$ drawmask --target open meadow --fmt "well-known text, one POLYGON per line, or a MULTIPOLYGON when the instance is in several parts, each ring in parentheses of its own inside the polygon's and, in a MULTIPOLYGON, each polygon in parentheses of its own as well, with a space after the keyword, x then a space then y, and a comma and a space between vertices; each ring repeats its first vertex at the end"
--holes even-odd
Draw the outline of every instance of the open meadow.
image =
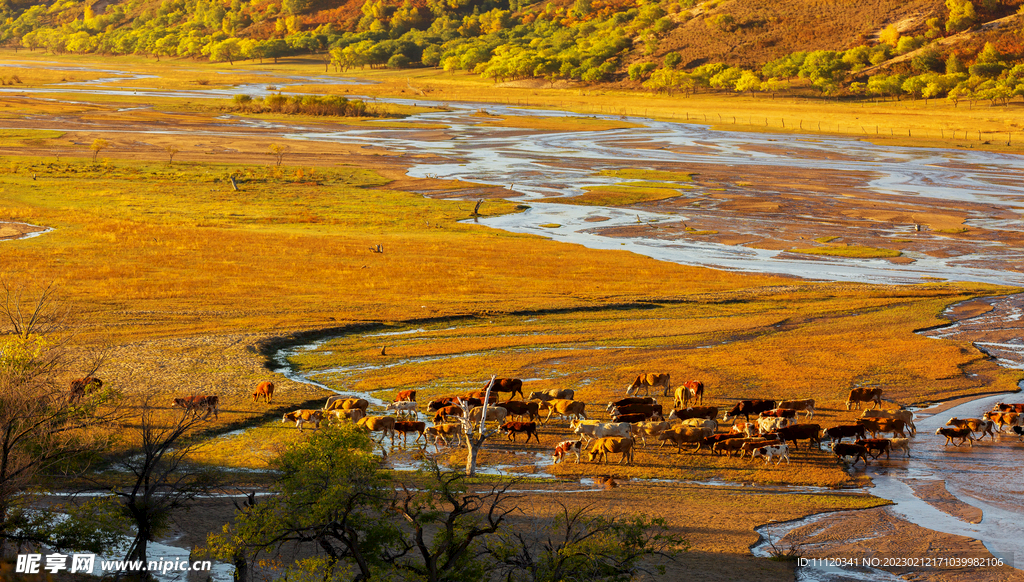
MULTIPOLYGON (((446 125, 390 126, 381 119, 250 114, 232 109, 232 86, 286 83, 291 91, 406 98, 413 103, 370 103, 388 116, 443 109, 445 101, 492 102, 596 114, 696 120, 728 130, 796 129, 800 120, 822 122, 822 133, 858 127, 904 128, 866 137, 888 145, 960 147, 1019 153, 1024 145, 1017 109, 897 103, 865 103, 853 109, 837 102, 699 95, 688 99, 566 89, 500 87, 468 77, 425 72, 359 72, 375 85, 311 85, 295 77, 321 74, 322 64, 298 61, 231 66, 63 56, 60 64, 87 69, 61 72, 39 65, 42 56, 4 50, 3 57, 18 61, 19 92, 0 92, 0 279, 30 294, 53 281, 74 313, 75 350, 82 364, 100 354, 99 376, 122 391, 130 409, 147 396, 167 405, 161 421, 173 422, 172 397, 218 394, 221 414, 196 428, 201 443, 189 462, 226 468, 227 488, 264 488, 273 478, 268 460, 307 436, 279 420, 290 409, 319 407, 331 393, 368 394, 389 403, 400 390, 417 389, 422 414, 433 397, 481 389, 492 375, 524 379, 524 392, 572 387, 592 418, 609 419, 605 407, 640 373, 670 373, 675 387, 696 378, 706 385, 705 403, 725 412, 740 399, 816 399, 814 422, 824 427, 854 422, 860 411, 845 409, 852 388, 881 387, 887 404, 919 407, 954 399, 1016 390, 1022 373, 1005 368, 964 340, 934 340, 914 332, 943 324, 945 308, 970 299, 1015 293, 1012 286, 950 281, 897 286, 826 282, 673 264, 621 250, 602 250, 491 228, 478 221, 528 210, 504 188, 464 181, 411 177, 407 168, 437 156, 390 150, 376 143, 303 139, 279 126, 434 132, 441 141, 458 132, 446 125), (59 83, 95 81, 102 66, 153 76, 115 80, 88 89, 119 88, 106 96, 59 83), (277 384, 272 404, 253 402, 252 389, 263 379, 277 384), (182 89, 223 89, 220 99, 198 99, 172 93, 182 89), (28 227, 6 223, 26 223, 50 230, 30 238, 18 238, 28 227), (288 372, 276 358, 291 348, 288 372)), ((718 580, 792 580, 795 563, 753 557, 757 526, 826 511, 874 508, 889 502, 864 492, 867 476, 824 449, 801 445, 779 466, 648 443, 630 465, 550 462, 550 449, 572 435, 567 420, 553 419, 540 427, 539 441, 523 446, 496 435, 481 451, 480 466, 506 469, 525 482, 524 519, 552 514, 555 499, 578 501, 608 515, 646 514, 663 518, 692 545, 663 579, 718 580), (568 491, 595 479, 610 485, 583 492, 568 491)), ((600 132, 630 126, 629 119, 502 117, 480 112, 479 121, 504 131, 600 132)), ((592 189, 574 204, 624 207, 663 200, 689 188, 687 168, 677 169, 678 191, 656 182, 592 189)), ((232 518, 233 505, 206 500, 203 511, 176 515, 172 530, 184 536, 179 544, 199 545, 232 518)), ((438 456, 456 469, 464 464, 465 449, 452 449, 438 456)), ((1019 572, 993 568, 974 579, 1007 580, 1019 572)), ((426 453, 412 447, 391 456, 410 465, 426 453)), ((953 548, 978 542, 932 533, 953 548)), ((67 383, 88 370, 68 369, 60 379, 67 383)), ((935 230, 960 224, 941 215, 935 230)), ((119 443, 127 456, 135 443, 119 443)))

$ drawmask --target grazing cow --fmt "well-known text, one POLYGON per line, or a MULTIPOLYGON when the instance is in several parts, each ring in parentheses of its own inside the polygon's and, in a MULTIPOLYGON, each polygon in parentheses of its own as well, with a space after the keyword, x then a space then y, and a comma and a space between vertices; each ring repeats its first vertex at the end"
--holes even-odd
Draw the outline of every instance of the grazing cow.
POLYGON ((314 425, 314 430, 317 430, 323 417, 323 410, 300 409, 283 414, 282 422, 294 422, 296 426, 302 432, 304 423, 310 423, 314 425))
POLYGON ((459 417, 463 416, 463 409, 458 406, 446 406, 437 411, 433 419, 434 424, 437 424, 449 417, 459 417))
POLYGON ((430 436, 435 438, 435 447, 437 447, 437 442, 442 441, 447 448, 449 438, 455 438, 458 445, 462 445, 462 437, 464 430, 461 423, 445 423, 426 428, 425 435, 430 436))
POLYGON ((416 402, 416 390, 414 389, 399 391, 395 397, 395 401, 403 401, 416 402))
POLYGON ((672 428, 672 424, 667 421, 645 421, 630 425, 633 438, 639 437, 646 448, 646 436, 656 437, 666 430, 672 428))
POLYGON ((96 377, 90 375, 83 378, 75 379, 70 382, 70 399, 74 402, 79 401, 86 393, 101 389, 103 385, 103 381, 96 377))
POLYGON ((663 396, 670 396, 670 376, 668 373, 660 374, 650 373, 638 375, 634 381, 627 387, 626 392, 627 396, 633 396, 637 394, 642 387, 645 391, 646 395, 649 396, 651 387, 660 386, 664 388, 663 396))
POLYGON ((219 397, 215 395, 195 395, 182 398, 173 398, 172 407, 182 407, 187 413, 191 412, 194 416, 198 416, 199 411, 206 409, 206 413, 203 417, 204 421, 213 412, 215 419, 219 419, 219 397))
POLYGON ((327 420, 332 421, 339 421, 337 422, 346 421, 357 422, 366 415, 361 409, 351 409, 347 410, 337 409, 327 411, 327 420))
POLYGON ((610 423, 588 420, 574 420, 570 422, 570 428, 586 443, 593 439, 598 439, 606 437, 616 437, 627 438, 631 437, 631 425, 625 422, 619 423, 614 422, 610 423))
POLYGON ((651 420, 651 416, 641 413, 636 413, 632 414, 615 416, 611 416, 611 422, 616 423, 633 423, 646 422, 651 420))
POLYGON ((394 446, 395 430, 396 418, 389 416, 368 416, 359 420, 357 425, 370 432, 381 432, 381 444, 385 435, 390 437, 392 446, 394 446))
POLYGON ((546 423, 554 413, 560 417, 565 418, 569 417, 587 419, 585 412, 586 403, 581 401, 561 400, 556 400, 554 405, 549 411, 544 423, 546 423))
POLYGON ((506 422, 500 426, 500 429, 505 432, 509 439, 515 442, 517 433, 524 433, 528 436, 526 442, 527 444, 532 436, 539 444, 539 437, 537 433, 537 427, 535 422, 506 422))
POLYGON ((693 380, 684 382, 683 386, 675 389, 675 408, 686 408, 692 398, 698 405, 703 405, 704 389, 704 384, 700 381, 693 380))
POLYGON ((574 453, 576 457, 576 463, 579 464, 583 444, 582 439, 575 441, 568 440, 560 442, 555 448, 553 455, 553 464, 557 464, 565 456, 571 453, 574 453))
MULTIPOLYGON (((509 378, 495 378, 491 387, 491 393, 499 392, 498 393, 506 392, 510 393, 509 400, 511 400, 517 393, 521 397, 523 397, 522 386, 522 380, 509 378)), ((485 383, 485 387, 490 384, 490 380, 488 383, 485 383)))
POLYGON ((753 423, 741 421, 736 421, 730 430, 730 434, 739 434, 748 437, 753 437, 758 436, 759 432, 755 424, 753 423))
POLYGON ((905 457, 910 457, 910 450, 909 446, 910 440, 909 438, 891 438, 893 439, 888 439, 890 443, 890 451, 896 451, 903 450, 905 453, 905 457))
POLYGON ((992 421, 996 426, 999 432, 1006 432, 1010 426, 1020 426, 1024 416, 1016 412, 998 412, 990 411, 983 415, 984 420, 992 421))
POLYGON ((815 411, 815 399, 803 399, 801 400, 785 400, 777 402, 777 408, 784 409, 791 409, 805 412, 805 419, 812 419, 815 411))
POLYGON ((845 443, 831 443, 832 452, 838 457, 843 460, 847 457, 852 457, 853 459, 851 466, 856 464, 857 460, 860 459, 864 461, 864 465, 868 466, 867 451, 865 447, 860 445, 845 443))
POLYGON ((495 405, 507 409, 510 416, 528 417, 531 422, 539 418, 539 403, 534 402, 509 401, 495 405))
POLYGON ((876 407, 881 407, 881 402, 882 388, 856 388, 851 390, 846 404, 847 410, 851 410, 852 404, 856 403, 858 408, 861 409, 861 403, 866 402, 873 402, 872 409, 876 407))
POLYGON ((538 407, 538 411, 541 412, 549 411, 556 407, 559 403, 572 402, 574 400, 560 399, 550 399, 552 400, 541 401, 537 401, 538 407))
POLYGON ((894 410, 890 411, 882 410, 866 410, 862 412, 861 418, 888 418, 902 420, 911 431, 911 436, 916 436, 916 426, 913 421, 914 417, 914 412, 907 410, 894 410))
POLYGON ((889 461, 890 457, 891 442, 890 439, 881 438, 879 439, 859 439, 854 443, 857 445, 863 446, 873 459, 877 459, 884 451, 889 461))
POLYGON ((259 397, 262 396, 266 404, 269 404, 272 400, 275 386, 273 382, 269 381, 263 381, 258 383, 252 394, 253 402, 257 402, 259 397))
POLYGON ((783 458, 790 464, 789 454, 789 449, 788 445, 784 443, 773 445, 766 445, 753 450, 751 456, 752 459, 758 456, 764 456, 766 466, 772 457, 772 456, 776 456, 777 460, 775 464, 778 466, 783 458))
POLYGON ((758 416, 762 418, 773 417, 791 419, 795 419, 797 411, 794 409, 790 409, 778 407, 766 411, 762 411, 758 416))
POLYGON ((575 390, 571 389, 552 389, 545 391, 538 391, 532 392, 527 400, 543 400, 558 399, 573 400, 575 395, 575 390))
POLYGON ((1024 403, 997 403, 992 410, 1002 412, 1015 412, 1020 414, 1024 414, 1024 403))
POLYGON ((410 416, 414 418, 418 417, 417 404, 415 401, 396 401, 391 403, 387 404, 385 412, 396 412, 397 415, 401 415, 410 416))
POLYGON ((703 439, 712 435, 711 431, 703 428, 699 428, 678 426, 664 431, 655 438, 663 442, 659 445, 663 447, 666 442, 671 442, 677 445, 677 452, 681 452, 682 448, 682 444, 691 443, 696 443, 697 447, 691 453, 695 452, 701 448, 703 439))
POLYGON ((670 412, 666 420, 671 420, 675 419, 684 420, 692 418, 705 418, 713 420, 717 418, 718 411, 718 407, 690 407, 685 409, 675 409, 670 412))
POLYGON ((792 441, 793 445, 793 449, 798 449, 798 440, 806 439, 820 446, 821 438, 820 440, 821 427, 817 424, 797 424, 781 428, 773 432, 782 442, 792 441))
POLYGON ((755 414, 775 408, 775 400, 741 400, 727 413, 723 419, 726 423, 742 414, 748 422, 750 420, 749 415, 755 414))
POLYGON ((711 420, 703 418, 692 418, 681 421, 680 426, 686 426, 700 428, 708 428, 713 434, 718 428, 718 422, 715 420, 711 420))
POLYGON ((893 436, 906 437, 904 430, 906 427, 906 423, 899 419, 895 419, 881 418, 877 419, 865 418, 859 418, 856 423, 864 425, 866 430, 871 432, 873 438, 877 438, 879 432, 883 433, 892 432, 893 436))
MULTIPOLYGON (((505 419, 508 413, 508 410, 496 405, 487 407, 487 416, 486 421, 495 420, 499 425, 505 422, 505 419)), ((471 409, 469 413, 469 420, 474 421, 480 421, 483 413, 483 406, 478 406, 471 409)))
POLYGON ((777 417, 768 417, 760 418, 760 417, 755 420, 757 428, 761 434, 765 434, 770 433, 782 428, 790 425, 790 419, 777 417))
POLYGON ((652 397, 627 397, 608 403, 607 408, 608 412, 611 412, 613 408, 639 404, 657 404, 656 398, 652 397))
POLYGON ((324 408, 325 411, 336 409, 346 410, 356 408, 360 409, 366 412, 370 403, 366 399, 341 396, 331 396, 328 400, 324 408))
MULTIPOLYGON (((486 395, 486 391, 484 390, 469 391, 460 397, 464 400, 471 400, 475 402, 475 405, 482 405, 484 399, 486 395)), ((492 391, 492 393, 488 399, 488 404, 496 404, 499 400, 499 394, 492 391)))
POLYGON ((620 464, 624 462, 628 464, 632 464, 633 458, 634 441, 630 438, 610 437, 604 437, 596 441, 592 447, 589 454, 589 461, 593 462, 596 458, 600 457, 599 463, 604 463, 610 453, 622 453, 620 464))
POLYGON ((455 400, 461 396, 445 396, 429 401, 427 407, 428 412, 435 413, 441 409, 454 404, 455 400))
POLYGON ((610 411, 611 416, 619 416, 629 414, 643 413, 652 418, 663 419, 663 409, 661 404, 635 404, 621 407, 615 407, 610 411))
POLYGON ((829 428, 825 430, 824 437, 827 437, 830 441, 840 442, 846 437, 866 439, 866 430, 863 424, 856 424, 854 425, 841 425, 829 428))
POLYGON ((704 438, 701 443, 701 448, 706 447, 710 449, 714 455, 720 454, 716 448, 722 442, 729 440, 739 440, 745 437, 741 434, 735 434, 725 433, 723 434, 713 434, 704 438))
POLYGON ((402 433, 403 447, 405 447, 407 443, 407 437, 409 433, 418 433, 414 443, 418 442, 420 438, 424 438, 424 446, 427 445, 425 435, 426 426, 424 422, 418 421, 402 421, 396 420, 394 423, 394 430, 398 432, 402 433))
POLYGON ((957 428, 969 428, 973 433, 980 432, 982 433, 981 437, 975 440, 982 441, 986 434, 991 436, 990 440, 994 440, 993 422, 989 420, 985 420, 974 418, 960 419, 953 416, 946 424, 946 426, 953 426, 957 428))
POLYGON ((959 428, 941 427, 936 430, 936 435, 941 435, 947 437, 944 446, 951 444, 958 447, 966 441, 969 442, 969 446, 973 447, 973 443, 974 439, 970 428, 959 428), (961 439, 959 444, 952 441, 956 438, 961 439))

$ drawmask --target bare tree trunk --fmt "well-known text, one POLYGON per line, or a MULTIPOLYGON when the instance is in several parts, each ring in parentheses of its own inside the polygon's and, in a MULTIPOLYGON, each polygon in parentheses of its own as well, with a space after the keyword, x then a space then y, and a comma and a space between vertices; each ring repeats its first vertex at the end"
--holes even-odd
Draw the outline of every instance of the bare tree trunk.
POLYGON ((493 374, 491 380, 488 384, 483 401, 478 436, 474 439, 472 422, 469 418, 469 405, 464 406, 464 413, 463 417, 464 421, 463 427, 467 438, 467 448, 466 475, 470 477, 475 476, 476 462, 478 453, 488 435, 485 430, 490 393, 496 378, 493 374))

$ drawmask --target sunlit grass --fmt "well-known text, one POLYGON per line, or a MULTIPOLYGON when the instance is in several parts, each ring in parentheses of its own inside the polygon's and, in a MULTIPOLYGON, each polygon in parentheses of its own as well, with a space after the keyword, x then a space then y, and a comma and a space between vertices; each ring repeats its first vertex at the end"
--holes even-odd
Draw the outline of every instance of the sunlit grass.
POLYGON ((901 256, 903 252, 893 249, 886 249, 862 246, 858 245, 836 245, 838 246, 818 247, 790 249, 790 252, 805 254, 831 256, 850 258, 888 258, 901 256))

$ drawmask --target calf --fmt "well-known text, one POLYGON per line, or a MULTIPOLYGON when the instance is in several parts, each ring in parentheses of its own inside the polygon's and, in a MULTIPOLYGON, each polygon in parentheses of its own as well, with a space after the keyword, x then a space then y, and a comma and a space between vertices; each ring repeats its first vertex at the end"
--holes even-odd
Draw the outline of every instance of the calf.
POLYGON ((845 443, 832 443, 831 446, 833 453, 839 458, 844 460, 845 457, 853 457, 853 461, 850 466, 855 465, 858 459, 863 459, 865 467, 868 463, 867 456, 867 451, 865 447, 860 445, 845 443))
POLYGON ((578 464, 580 460, 580 456, 582 449, 582 439, 575 441, 567 440, 560 443, 555 447, 553 455, 553 464, 557 464, 566 454, 574 453, 576 457, 576 463, 578 464))
POLYGON ((841 442, 844 437, 859 438, 866 438, 866 430, 863 424, 857 424, 853 425, 841 425, 829 428, 824 431, 824 436, 832 441, 841 442))
POLYGON ((1020 440, 1024 441, 1024 427, 1017 425, 1011 427, 1012 433, 1017 435, 1020 440))
POLYGON ((730 430, 730 433, 735 433, 751 437, 757 436, 759 432, 755 424, 742 421, 737 421, 730 430))
POLYGON ((670 412, 666 420, 671 420, 675 419, 684 420, 692 418, 705 418, 713 420, 716 419, 719 411, 717 407, 690 407, 685 409, 675 409, 670 412))
POLYGON ((403 447, 407 445, 407 437, 409 433, 418 433, 414 443, 418 442, 420 438, 424 438, 424 445, 426 445, 426 441, 425 434, 426 426, 424 422, 416 421, 400 421, 396 420, 394 424, 394 430, 402 433, 403 447))
POLYGON ((969 446, 973 447, 973 443, 974 439, 970 428, 959 428, 941 427, 936 430, 936 435, 941 435, 947 437, 944 446, 951 444, 958 447, 966 441, 969 441, 969 446), (952 442, 956 438, 961 439, 959 444, 952 442))
POLYGON ((537 427, 535 422, 506 422, 500 426, 500 429, 505 432, 509 439, 515 442, 517 433, 524 433, 528 436, 526 442, 527 444, 532 436, 539 444, 539 437, 537 434, 537 427))
POLYGON ((765 445, 752 451, 752 459, 760 455, 765 456, 765 464, 767 465, 773 455, 777 457, 776 465, 779 465, 783 458, 790 464, 789 454, 788 456, 789 447, 784 443, 773 445, 765 445))
POLYGON ((982 436, 976 440, 983 440, 986 434, 991 436, 990 440, 994 440, 993 422, 989 420, 983 420, 975 418, 961 419, 953 417, 946 424, 946 426, 953 426, 957 428, 966 428, 970 429, 972 433, 981 432, 982 436))
POLYGON ((871 455, 873 459, 877 459, 884 451, 889 461, 890 457, 891 441, 888 439, 883 438, 879 439, 859 439, 854 443, 857 445, 863 446, 867 452, 871 455))
POLYGON ((322 419, 323 411, 319 410, 300 409, 283 414, 282 422, 295 422, 296 427, 301 431, 303 430, 303 425, 308 422, 314 425, 314 430, 317 430, 322 419))
POLYGON ((813 418, 815 410, 815 399, 804 399, 802 400, 789 400, 779 401, 777 404, 777 408, 786 409, 791 409, 805 412, 805 418, 808 419, 813 418))
POLYGON ((219 419, 219 396, 215 395, 196 395, 180 398, 173 398, 172 407, 182 407, 186 412, 186 414, 190 412, 197 417, 200 411, 205 409, 206 413, 203 417, 204 421, 211 413, 215 415, 215 419, 219 419))
POLYGON ((714 434, 704 438, 701 442, 701 447, 706 447, 710 449, 712 453, 717 455, 719 454, 718 445, 727 440, 739 440, 745 437, 741 434, 714 434))
MULTIPOLYGON (((740 458, 743 458, 747 453, 751 453, 751 458, 753 458, 752 454, 754 450, 767 445, 775 445, 781 442, 776 434, 765 435, 764 439, 760 437, 740 439, 742 441, 739 448, 740 452, 740 458)), ((725 441, 726 444, 732 441, 725 441)))
POLYGON ((570 421, 570 427, 576 435, 587 442, 593 439, 598 439, 606 437, 610 437, 631 438, 631 427, 629 423, 624 422, 616 423, 617 422, 608 423, 586 420, 587 421, 576 420, 570 421))
POLYGON ((696 442, 697 446, 691 453, 695 452, 701 448, 701 441, 706 437, 711 435, 711 431, 702 428, 684 427, 681 426, 666 430, 655 438, 663 442, 660 446, 664 446, 665 442, 671 442, 677 445, 677 452, 681 452, 683 444, 696 442))
POLYGON ((437 424, 450 417, 459 417, 463 416, 463 409, 458 406, 447 406, 438 410, 433 418, 433 423, 437 424))
POLYGON ((437 424, 432 427, 428 427, 425 431, 425 435, 435 437, 435 447, 437 447, 437 442, 442 441, 447 448, 449 438, 455 438, 458 445, 462 444, 463 427, 461 423, 448 423, 444 424, 437 424))
POLYGON ((633 448, 634 441, 629 438, 606 437, 596 440, 589 454, 589 461, 593 462, 596 458, 600 457, 599 463, 603 463, 607 458, 608 454, 613 453, 622 453, 622 458, 620 464, 624 462, 631 465, 633 461, 633 448))
POLYGON ((586 419, 585 409, 586 403, 581 401, 563 400, 557 400, 549 412, 544 422, 546 423, 550 419, 553 414, 557 414, 560 418, 567 418, 572 417, 586 419))
POLYGON ((395 401, 405 401, 416 402, 416 389, 412 389, 408 390, 399 391, 395 397, 395 401))
POLYGON ((771 400, 741 400, 727 413, 723 419, 726 423, 742 414, 748 422, 750 420, 749 415, 755 414, 775 408, 775 401, 771 400))
POLYGON ((415 418, 418 416, 417 405, 416 401, 397 401, 387 404, 385 412, 395 412, 399 415, 406 415, 415 418))
POLYGON ((766 434, 772 432, 790 425, 790 421, 788 418, 772 417, 756 418, 756 426, 761 434, 766 434))
POLYGON ((893 451, 903 450, 905 453, 905 457, 910 457, 910 450, 909 445, 910 439, 906 438, 891 438, 893 439, 888 439, 890 443, 890 450, 893 451))
MULTIPOLYGON (((495 405, 487 407, 487 416, 486 421, 495 420, 499 425, 503 423, 508 413, 507 409, 495 405)), ((480 421, 483 414, 483 406, 478 406, 471 409, 469 413, 469 420, 474 421, 480 421)))

